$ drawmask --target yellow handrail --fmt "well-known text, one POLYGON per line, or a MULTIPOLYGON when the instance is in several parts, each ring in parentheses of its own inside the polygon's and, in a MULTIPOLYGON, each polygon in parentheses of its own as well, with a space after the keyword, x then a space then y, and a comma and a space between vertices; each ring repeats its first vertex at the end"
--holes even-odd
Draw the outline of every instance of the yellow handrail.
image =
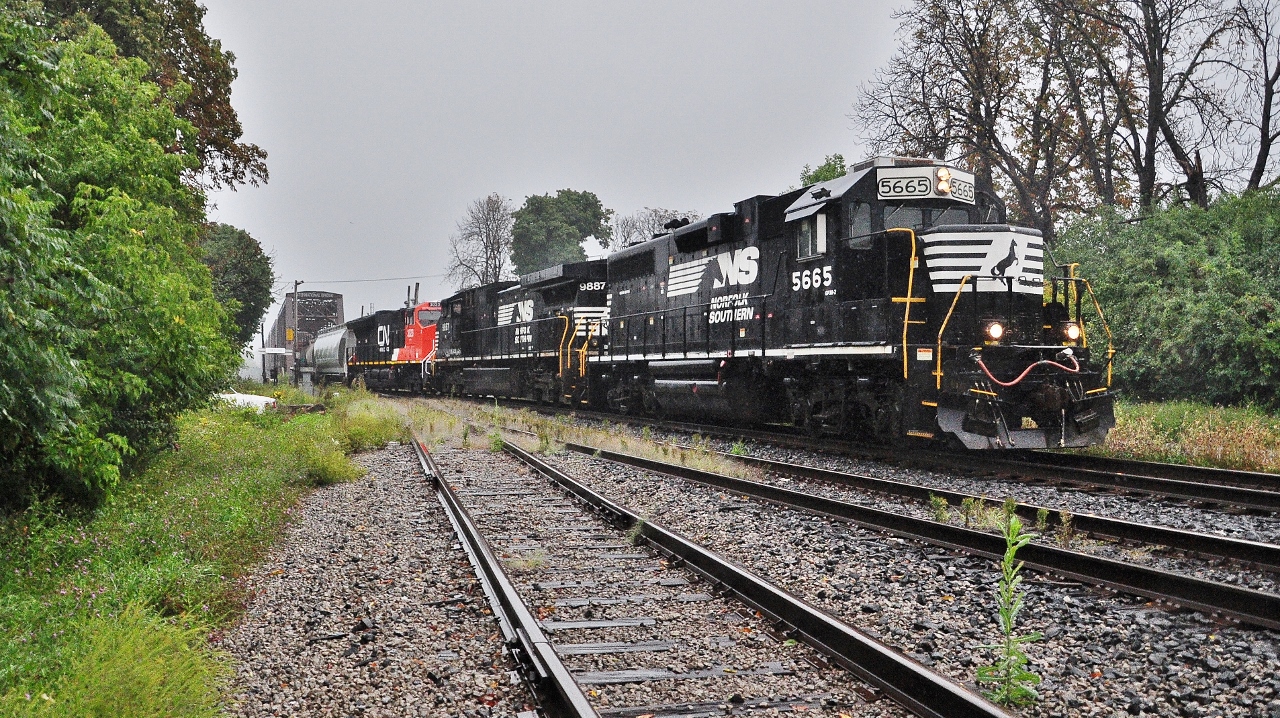
POLYGON ((569 335, 567 348, 568 362, 566 365, 566 370, 572 370, 572 361, 574 352, 573 343, 576 338, 578 332, 583 323, 582 319, 576 319, 573 324, 573 328, 569 335))
POLYGON ((907 228, 891 228, 885 232, 905 232, 909 234, 911 239, 911 254, 909 266, 908 285, 906 295, 903 299, 905 305, 902 338, 903 370, 904 379, 908 378, 909 361, 908 350, 908 334, 910 323, 910 310, 913 300, 914 272, 918 261, 917 257, 916 236, 914 230, 907 228))
MULTIPOLYGON (((1113 335, 1106 320, 1103 312, 1089 281, 1081 278, 1084 283, 1101 321, 1108 338, 1107 386, 1110 387, 1112 382, 1112 358, 1115 352, 1113 344, 1113 335)), ((1084 323, 1080 322, 1082 329, 1082 340, 1083 338, 1083 327, 1084 323)), ((1082 344, 1084 347, 1088 344, 1082 344)))
POLYGON ((586 357, 589 347, 589 343, 596 329, 600 328, 601 322, 598 321, 593 323, 588 322, 588 329, 586 337, 582 346, 579 350, 580 377, 585 376, 586 370, 586 357))
POLYGON ((964 275, 938 333, 937 345, 935 358, 937 367, 935 372, 936 382, 936 387, 939 391, 941 387, 942 369, 942 350, 943 336, 960 297, 967 283, 974 276, 970 274, 964 275))
POLYGON ((568 335, 570 321, 568 316, 561 314, 559 318, 564 319, 564 327, 561 339, 558 346, 558 372, 557 377, 562 377, 564 372, 564 354, 566 350, 565 344, 565 340, 568 335))

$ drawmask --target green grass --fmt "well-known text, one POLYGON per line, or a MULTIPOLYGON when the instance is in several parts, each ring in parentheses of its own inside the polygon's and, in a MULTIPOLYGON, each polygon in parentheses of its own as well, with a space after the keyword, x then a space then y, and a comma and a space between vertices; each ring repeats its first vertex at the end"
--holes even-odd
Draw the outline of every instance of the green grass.
POLYGON ((1190 402, 1131 403, 1121 402, 1116 405, 1117 424, 1102 446, 1091 449, 1090 453, 1107 456, 1228 468, 1280 472, 1280 417, 1251 407, 1216 407, 1190 402))
POLYGON ((288 420, 277 414, 222 408, 188 414, 180 421, 178 445, 90 514, 78 514, 56 504, 42 503, 0 520, 0 654, 0 715, 99 716, 216 715, 222 698, 225 664, 203 638, 238 615, 245 601, 236 581, 261 559, 286 524, 298 499, 314 486, 356 478, 363 474, 344 454, 405 437, 400 414, 366 394, 353 393, 332 403, 328 414, 304 414, 288 420))

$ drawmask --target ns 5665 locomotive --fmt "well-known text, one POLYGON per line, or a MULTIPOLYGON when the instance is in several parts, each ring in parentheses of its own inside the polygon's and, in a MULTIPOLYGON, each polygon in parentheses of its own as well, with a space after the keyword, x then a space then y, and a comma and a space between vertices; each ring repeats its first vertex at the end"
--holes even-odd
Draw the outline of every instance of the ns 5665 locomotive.
POLYGON ((563 265, 507 282, 467 290, 442 302, 435 359, 420 365, 419 386, 448 393, 519 397, 654 416, 684 416, 737 424, 790 422, 815 434, 838 434, 893 442, 926 441, 973 448, 1081 447, 1101 441, 1114 424, 1109 331, 1087 281, 1070 266, 1047 266, 1040 232, 1007 224, 999 198, 975 185, 973 174, 939 161, 879 156, 854 166, 846 176, 777 196, 754 196, 696 223, 673 222, 666 233, 616 252, 604 260, 563 265))

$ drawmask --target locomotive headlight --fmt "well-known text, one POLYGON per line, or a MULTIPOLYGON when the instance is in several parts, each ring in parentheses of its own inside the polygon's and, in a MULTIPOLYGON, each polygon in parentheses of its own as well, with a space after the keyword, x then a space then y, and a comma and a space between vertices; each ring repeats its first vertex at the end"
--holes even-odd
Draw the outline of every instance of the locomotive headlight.
POLYGON ((986 325, 985 332, 988 338, 994 341, 999 341, 1003 336, 1006 330, 1000 321, 992 321, 986 325))
POLYGON ((950 170, 945 167, 939 167, 936 172, 936 193, 945 195, 951 193, 951 180, 952 176, 950 170))
POLYGON ((1077 341, 1081 335, 1081 331, 1079 325, 1075 323, 1067 323, 1064 328, 1064 334, 1069 341, 1077 341))

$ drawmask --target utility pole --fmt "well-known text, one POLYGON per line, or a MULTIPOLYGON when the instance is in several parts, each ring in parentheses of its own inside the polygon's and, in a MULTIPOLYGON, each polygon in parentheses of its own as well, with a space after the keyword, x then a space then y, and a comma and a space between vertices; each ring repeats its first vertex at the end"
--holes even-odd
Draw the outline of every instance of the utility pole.
POLYGON ((267 382, 267 367, 265 337, 265 320, 260 323, 260 336, 261 358, 262 367, 261 382, 265 385, 267 382))
POLYGON ((304 283, 302 280, 294 280, 293 303, 293 339, 291 347, 292 355, 293 383, 296 387, 300 384, 298 348, 298 286, 304 283))

